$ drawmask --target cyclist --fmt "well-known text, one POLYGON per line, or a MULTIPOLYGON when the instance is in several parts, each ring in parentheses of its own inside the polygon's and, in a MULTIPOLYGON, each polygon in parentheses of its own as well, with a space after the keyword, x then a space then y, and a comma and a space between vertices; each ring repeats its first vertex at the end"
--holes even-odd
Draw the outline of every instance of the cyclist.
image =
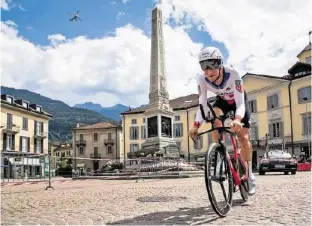
MULTIPOLYGON (((199 55, 199 63, 204 73, 198 77, 199 104, 203 106, 206 116, 209 110, 207 104, 207 92, 208 90, 216 95, 216 99, 213 106, 216 115, 221 115, 226 114, 230 111, 235 111, 235 117, 230 126, 237 134, 241 149, 241 153, 243 160, 247 162, 248 170, 249 195, 255 194, 256 189, 255 177, 252 171, 252 147, 249 138, 248 133, 250 126, 249 122, 250 116, 247 100, 247 96, 244 89, 242 80, 237 71, 231 66, 223 65, 223 58, 220 50, 214 47, 207 47, 202 49, 199 55)), ((193 126, 189 132, 189 135, 192 139, 196 137, 200 126, 204 120, 202 117, 200 109, 198 108, 195 121, 193 126)), ((212 136, 213 142, 218 142, 218 131, 213 131, 212 136)), ((221 121, 216 120, 214 126, 217 127, 222 127, 221 121)))

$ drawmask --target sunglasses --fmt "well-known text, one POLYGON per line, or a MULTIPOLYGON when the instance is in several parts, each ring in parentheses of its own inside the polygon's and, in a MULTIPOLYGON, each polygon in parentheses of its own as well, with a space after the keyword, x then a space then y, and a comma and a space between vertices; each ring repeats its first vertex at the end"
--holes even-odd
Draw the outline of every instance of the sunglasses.
POLYGON ((205 71, 207 69, 215 69, 219 68, 221 64, 221 60, 215 59, 217 60, 207 60, 199 62, 202 70, 205 71))

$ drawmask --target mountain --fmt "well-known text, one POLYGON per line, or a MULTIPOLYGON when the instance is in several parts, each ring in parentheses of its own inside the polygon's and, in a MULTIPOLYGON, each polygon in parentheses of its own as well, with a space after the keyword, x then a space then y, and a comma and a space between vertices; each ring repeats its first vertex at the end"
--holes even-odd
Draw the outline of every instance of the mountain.
POLYGON ((110 118, 118 121, 121 120, 120 113, 128 110, 128 107, 124 105, 120 104, 115 105, 111 107, 103 107, 99 104, 94 103, 90 102, 85 102, 87 103, 73 105, 75 106, 74 107, 80 108, 87 109, 94 111, 95 111, 110 118))
POLYGON ((103 115, 97 112, 86 109, 72 107, 60 101, 51 99, 36 93, 27 90, 21 89, 17 89, 1 86, 1 94, 6 94, 14 96, 14 98, 27 100, 31 103, 35 103, 41 105, 45 111, 52 115, 53 117, 49 122, 49 139, 53 141, 64 141, 72 139, 72 129, 75 128, 77 123, 81 125, 87 125, 94 124, 100 122, 106 121, 110 121, 114 123, 119 123, 114 120, 103 115))

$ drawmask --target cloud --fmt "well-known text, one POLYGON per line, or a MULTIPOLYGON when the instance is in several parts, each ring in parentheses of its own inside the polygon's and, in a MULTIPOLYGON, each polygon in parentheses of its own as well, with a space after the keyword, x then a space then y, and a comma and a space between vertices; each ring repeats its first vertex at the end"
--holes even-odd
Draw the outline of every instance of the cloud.
POLYGON ((116 17, 117 21, 118 20, 123 16, 126 14, 123 12, 118 12, 117 16, 116 17))
POLYGON ((32 30, 35 29, 31 26, 26 26, 26 29, 28 30, 32 30))
POLYGON ((122 3, 126 4, 131 1, 129 0, 122 0, 122 3))
POLYGON ((248 1, 249 0, 236 1, 226 0, 222 1, 212 0, 208 1, 204 0, 195 0, 191 1, 181 0, 164 0, 162 5, 164 17, 166 21, 173 20, 178 24, 193 24, 197 29, 209 33, 213 40, 224 44, 229 52, 229 57, 227 63, 234 65, 242 74, 249 72, 269 74, 276 76, 282 76, 287 74, 287 70, 297 61, 296 55, 308 44, 308 31, 312 29, 312 10, 312 1, 308 0, 297 1, 286 0, 281 4, 277 1, 264 0, 248 1))
POLYGON ((18 8, 23 11, 28 11, 20 4, 11 4, 12 1, 10 0, 1 0, 1 9, 8 11, 13 8, 18 8))
POLYGON ((1 9, 8 11, 9 9, 9 5, 11 1, 12 0, 1 0, 1 9))
MULTIPOLYGON (((88 101, 98 102, 103 106, 110 106, 121 102, 126 105, 137 106, 148 103, 150 64, 150 38, 141 30, 129 24, 118 28, 112 34, 96 39, 89 39, 83 36, 70 39, 61 34, 54 34, 47 37, 51 45, 43 46, 35 45, 19 35, 17 27, 12 24, 2 23, 1 41, 2 55, 2 85, 17 88, 25 88, 51 98, 61 100, 71 105, 88 101)), ((202 45, 194 43, 183 29, 178 27, 172 28, 167 25, 164 28, 166 52, 166 66, 168 87, 170 98, 196 92, 195 83, 185 86, 198 68, 196 55, 202 45)))

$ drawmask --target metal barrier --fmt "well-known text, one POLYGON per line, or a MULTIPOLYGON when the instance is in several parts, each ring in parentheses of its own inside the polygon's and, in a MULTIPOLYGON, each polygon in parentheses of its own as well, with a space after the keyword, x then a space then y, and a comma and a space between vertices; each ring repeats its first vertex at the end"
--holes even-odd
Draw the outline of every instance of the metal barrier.
POLYGON ((2 183, 16 182, 20 182, 33 180, 38 181, 38 180, 43 181, 48 180, 48 173, 49 159, 48 155, 44 154, 33 153, 9 152, 1 152, 1 175, 2 183))

